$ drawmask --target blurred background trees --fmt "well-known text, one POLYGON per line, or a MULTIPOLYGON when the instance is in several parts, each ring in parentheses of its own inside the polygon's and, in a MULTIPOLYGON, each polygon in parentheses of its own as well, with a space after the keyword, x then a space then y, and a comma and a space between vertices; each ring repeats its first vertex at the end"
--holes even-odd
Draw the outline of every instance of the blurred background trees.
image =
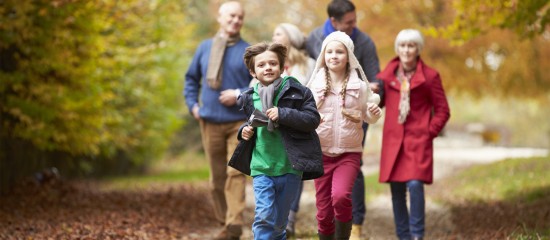
MULTIPOLYGON (((195 121, 190 118, 181 96, 184 75, 195 48, 201 40, 212 36, 217 30, 216 14, 220 1, 172 0, 87 0, 83 1, 65 0, 2 0, 0 6, 0 189, 4 189, 15 181, 48 166, 57 166, 65 176, 95 176, 142 171, 152 161, 160 159, 166 154, 177 154, 188 149, 200 149, 199 133, 195 121)), ((373 38, 377 46, 382 69, 394 55, 393 42, 396 35, 402 28, 419 28, 425 33, 426 47, 422 54, 427 63, 440 71, 451 102, 452 112, 451 126, 460 126, 473 122, 502 126, 513 136, 507 144, 518 146, 548 147, 550 134, 549 111, 546 107, 550 102, 550 76, 544 72, 550 68, 550 31, 548 24, 550 3, 540 0, 518 1, 425 0, 420 1, 370 0, 354 1, 358 15, 358 27, 373 38)), ((242 36, 250 43, 271 39, 272 30, 278 23, 289 22, 299 26, 306 34, 326 20, 328 0, 245 0, 244 4, 246 13, 242 36)))
POLYGON ((50 1, 21 1, 10 0, 0 2, 0 70, 0 116, 2 127, 0 135, 0 166, 2 187, 8 185, 22 176, 27 176, 48 166, 57 166, 65 176, 113 174, 138 170, 163 154, 169 144, 174 131, 182 125, 180 92, 183 87, 181 81, 182 71, 194 45, 188 33, 193 31, 195 25, 186 23, 185 14, 186 3, 178 1, 146 1, 142 0, 120 1, 72 1, 68 0, 50 1))

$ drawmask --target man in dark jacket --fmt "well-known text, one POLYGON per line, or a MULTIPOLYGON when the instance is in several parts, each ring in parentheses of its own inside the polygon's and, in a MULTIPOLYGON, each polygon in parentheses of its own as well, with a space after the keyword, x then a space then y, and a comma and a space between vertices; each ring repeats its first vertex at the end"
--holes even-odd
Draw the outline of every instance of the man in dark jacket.
MULTIPOLYGON (((380 71, 379 61, 375 44, 371 38, 365 33, 361 31, 356 27, 357 21, 355 6, 351 1, 345 0, 333 0, 327 7, 328 18, 323 25, 318 27, 311 32, 308 37, 306 43, 307 52, 312 58, 317 59, 321 51, 322 43, 326 36, 335 31, 341 31, 350 36, 355 46, 354 53, 363 69, 368 80, 371 89, 382 97, 383 93, 382 82, 375 77, 380 71)), ((353 222, 352 234, 351 239, 362 239, 361 234, 361 229, 366 211, 364 177, 361 171, 359 171, 352 192, 353 222)), ((369 124, 364 123, 363 128, 365 135, 369 124)))

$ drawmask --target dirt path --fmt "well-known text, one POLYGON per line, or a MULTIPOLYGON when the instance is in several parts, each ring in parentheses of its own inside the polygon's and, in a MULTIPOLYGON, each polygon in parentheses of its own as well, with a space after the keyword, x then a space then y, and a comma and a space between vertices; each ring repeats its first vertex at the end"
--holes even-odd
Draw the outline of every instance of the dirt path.
MULTIPOLYGON (((8 196, 0 196, 0 239, 172 239, 176 240, 199 239, 211 239, 220 229, 212 216, 208 194, 208 182, 180 183, 164 183, 135 191, 112 191, 100 188, 100 184, 92 181, 76 182, 55 181, 38 184, 32 181, 24 183, 8 196)), ((488 163, 511 157, 525 157, 546 155, 548 151, 544 150, 485 147, 471 144, 457 143, 454 138, 441 138, 435 142, 434 185, 426 187, 427 204, 426 229, 426 239, 473 239, 457 237, 449 209, 431 200, 449 190, 441 185, 442 179, 472 165, 488 163)), ((395 239, 390 195, 386 192, 372 198, 367 204, 367 213, 362 234, 372 240, 395 239)), ((313 181, 306 181, 298 215, 297 232, 297 239, 316 239, 315 200, 313 181)), ((246 195, 247 206, 244 216, 246 223, 242 240, 252 239, 251 226, 254 215, 254 197, 250 183, 246 195)), ((379 153, 366 151, 364 159, 363 173, 368 176, 378 172, 379 153)), ((476 215, 480 210, 475 208, 459 212, 474 215, 473 219, 483 219, 476 215)), ((522 211, 524 208, 514 208, 513 211, 522 211)), ((381 149, 372 144, 370 149, 381 149)), ((507 211, 501 207, 494 211, 507 211)), ((492 239, 485 237, 473 238, 478 239, 492 239)), ((536 211, 540 209, 535 206, 532 210, 536 211)), ((482 220, 473 224, 483 224, 482 220)), ((366 192, 369 196, 369 185, 366 192)))
MULTIPOLYGON (((507 158, 520 157, 543 156, 547 154, 547 150, 516 148, 490 147, 480 145, 467 139, 461 141, 453 138, 441 138, 435 140, 434 160, 434 184, 426 187, 426 239, 446 239, 453 234, 454 227, 451 220, 451 214, 448 208, 432 200, 438 193, 434 190, 443 187, 438 185, 438 181, 451 175, 461 169, 477 164, 484 164, 502 160, 507 158)), ((363 235, 371 240, 377 240, 396 239, 394 229, 391 201, 391 197, 389 191, 368 201, 366 218, 363 228, 363 235)), ((316 225, 315 190, 312 181, 307 181, 304 185, 298 218, 296 239, 317 239, 313 235, 316 231, 316 225)), ((366 176, 376 174, 379 168, 379 153, 366 152, 364 159, 365 163, 362 169, 366 176)), ((250 185, 247 189, 247 208, 246 219, 250 220, 247 224, 252 225, 254 202, 252 189, 250 185)), ((252 239, 251 229, 246 229, 242 239, 252 239)))

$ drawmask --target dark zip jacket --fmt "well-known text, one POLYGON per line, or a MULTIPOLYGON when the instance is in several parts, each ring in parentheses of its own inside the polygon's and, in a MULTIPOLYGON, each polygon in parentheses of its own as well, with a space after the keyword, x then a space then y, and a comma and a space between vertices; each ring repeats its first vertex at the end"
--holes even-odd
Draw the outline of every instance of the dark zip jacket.
MULTIPOLYGON (((303 172, 302 179, 305 180, 314 179, 323 175, 323 170, 322 153, 319 138, 315 130, 320 123, 320 116, 317 110, 315 101, 311 91, 306 87, 302 85, 295 79, 290 77, 282 87, 280 91, 277 95, 279 117, 277 130, 281 132, 284 146, 289 159, 294 169, 303 172)), ((242 138, 242 129, 249 123, 245 123, 240 128, 238 134, 238 138, 240 142, 235 151, 229 165, 235 168, 235 164, 239 165, 245 169, 236 168, 246 174, 250 175, 250 169, 249 165, 251 158, 251 151, 256 140, 255 135, 247 141, 242 138)), ((238 102, 246 116, 250 117, 254 110, 252 97, 254 93, 254 88, 249 88, 240 95, 238 102)))

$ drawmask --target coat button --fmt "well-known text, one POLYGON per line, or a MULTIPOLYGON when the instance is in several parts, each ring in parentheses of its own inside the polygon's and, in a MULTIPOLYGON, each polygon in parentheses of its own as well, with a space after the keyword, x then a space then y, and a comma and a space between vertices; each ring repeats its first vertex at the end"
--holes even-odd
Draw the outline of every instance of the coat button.
POLYGON ((396 83, 393 81, 391 83, 392 86, 395 86, 396 83))

